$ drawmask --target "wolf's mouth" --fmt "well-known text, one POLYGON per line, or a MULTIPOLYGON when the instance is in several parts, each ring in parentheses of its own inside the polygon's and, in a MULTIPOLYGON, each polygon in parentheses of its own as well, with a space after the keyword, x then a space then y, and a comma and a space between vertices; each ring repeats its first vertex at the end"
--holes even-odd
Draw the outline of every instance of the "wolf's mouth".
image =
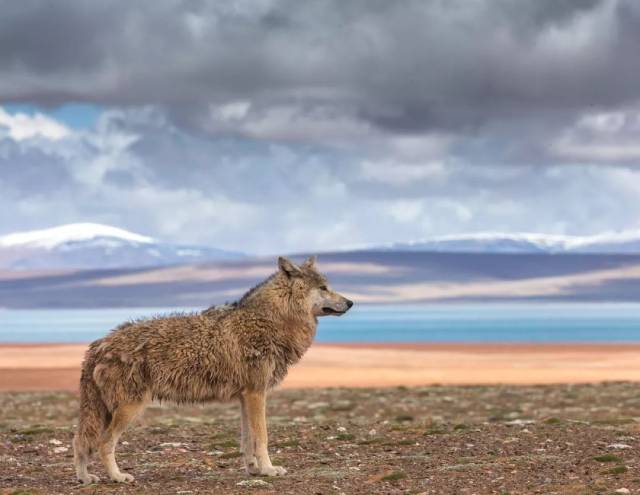
POLYGON ((322 310, 324 315, 339 315, 344 314, 345 311, 340 311, 333 309, 335 308, 327 307, 323 307, 322 310))

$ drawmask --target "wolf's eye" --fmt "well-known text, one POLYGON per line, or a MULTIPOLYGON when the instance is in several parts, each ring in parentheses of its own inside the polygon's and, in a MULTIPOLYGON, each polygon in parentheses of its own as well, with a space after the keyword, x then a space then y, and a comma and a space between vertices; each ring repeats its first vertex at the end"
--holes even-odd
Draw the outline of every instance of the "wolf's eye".
POLYGON ((318 288, 322 291, 328 291, 328 287, 325 285, 323 285, 318 288))

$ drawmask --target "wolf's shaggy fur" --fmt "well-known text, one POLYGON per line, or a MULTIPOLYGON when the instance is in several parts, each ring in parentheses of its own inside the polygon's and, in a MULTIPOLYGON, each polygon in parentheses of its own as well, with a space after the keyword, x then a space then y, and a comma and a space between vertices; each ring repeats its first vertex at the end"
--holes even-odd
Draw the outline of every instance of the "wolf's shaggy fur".
POLYGON ((286 472, 283 468, 272 465, 268 455, 265 412, 265 393, 286 377, 288 368, 299 360, 311 344, 316 332, 317 316, 344 313, 353 303, 327 288, 327 281, 315 268, 313 257, 300 267, 281 257, 278 272, 245 294, 238 302, 208 309, 199 314, 172 315, 122 324, 105 337, 92 343, 87 351, 83 365, 80 384, 80 421, 73 445, 77 478, 85 484, 98 480, 86 470, 91 453, 97 450, 111 478, 120 482, 134 480, 131 475, 120 472, 115 461, 115 445, 128 424, 154 399, 182 403, 240 400, 242 416, 242 433, 241 446, 247 471, 251 474, 280 475, 286 472))

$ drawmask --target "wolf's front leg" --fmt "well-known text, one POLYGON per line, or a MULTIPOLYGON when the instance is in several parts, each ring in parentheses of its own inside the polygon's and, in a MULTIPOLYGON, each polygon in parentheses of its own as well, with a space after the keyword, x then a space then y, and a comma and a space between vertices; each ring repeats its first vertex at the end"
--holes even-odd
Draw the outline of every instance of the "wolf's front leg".
POLYGON ((252 392, 245 392, 242 401, 243 414, 246 415, 248 430, 245 434, 246 443, 243 447, 244 451, 245 466, 249 474, 258 475, 277 476, 286 474, 286 470, 282 467, 278 466, 273 466, 268 454, 268 440, 266 422, 266 391, 254 391, 252 392))
POLYGON ((241 415, 241 432, 240 451, 243 455, 244 463, 246 471, 250 474, 259 474, 258 462, 255 456, 255 452, 253 440, 249 423, 249 417, 248 415, 247 400, 242 394, 240 397, 241 415))

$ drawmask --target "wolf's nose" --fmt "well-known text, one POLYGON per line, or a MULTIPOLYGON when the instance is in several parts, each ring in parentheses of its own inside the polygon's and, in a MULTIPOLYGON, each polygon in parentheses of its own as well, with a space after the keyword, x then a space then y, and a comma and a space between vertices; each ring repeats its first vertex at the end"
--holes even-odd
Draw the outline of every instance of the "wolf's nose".
POLYGON ((354 303, 352 302, 354 301, 348 300, 346 302, 347 307, 350 308, 352 307, 354 303))

